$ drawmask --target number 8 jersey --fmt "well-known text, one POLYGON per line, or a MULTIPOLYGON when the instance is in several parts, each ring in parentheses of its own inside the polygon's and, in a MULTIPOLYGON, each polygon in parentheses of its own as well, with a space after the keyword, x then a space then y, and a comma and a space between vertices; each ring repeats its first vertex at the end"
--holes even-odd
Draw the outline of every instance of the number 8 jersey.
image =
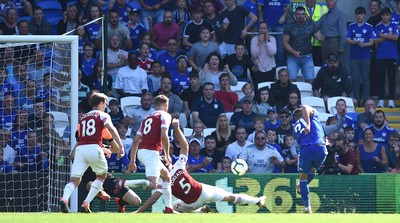
POLYGON ((142 139, 139 145, 139 149, 157 150, 158 152, 162 152, 161 135, 161 128, 165 128, 168 130, 171 123, 171 115, 164 111, 158 110, 151 114, 146 117, 142 122, 140 127, 137 133, 142 137, 142 139))
POLYGON ((102 146, 102 132, 106 124, 108 123, 112 125, 112 122, 110 116, 106 113, 99 110, 93 110, 89 112, 84 114, 81 119, 78 126, 79 140, 78 145, 91 144, 97 144, 101 146, 102 146))

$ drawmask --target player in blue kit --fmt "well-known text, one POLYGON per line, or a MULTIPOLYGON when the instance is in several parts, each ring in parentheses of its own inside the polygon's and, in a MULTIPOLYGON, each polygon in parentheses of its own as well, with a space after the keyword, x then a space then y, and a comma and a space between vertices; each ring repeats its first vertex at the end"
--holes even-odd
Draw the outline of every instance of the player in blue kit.
POLYGON ((311 107, 304 105, 301 109, 302 117, 296 117, 297 121, 295 125, 294 129, 297 135, 299 146, 300 144, 299 155, 299 163, 298 163, 300 179, 300 187, 301 195, 305 208, 305 213, 312 213, 310 204, 309 191, 309 184, 315 176, 315 173, 325 159, 327 154, 327 150, 325 144, 325 133, 323 128, 321 124, 318 119, 318 112, 311 107))

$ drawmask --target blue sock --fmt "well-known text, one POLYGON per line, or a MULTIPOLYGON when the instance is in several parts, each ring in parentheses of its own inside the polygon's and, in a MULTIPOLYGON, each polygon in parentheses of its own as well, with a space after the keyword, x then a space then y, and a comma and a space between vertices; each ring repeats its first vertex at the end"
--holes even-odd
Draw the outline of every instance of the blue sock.
POLYGON ((308 184, 314 179, 315 175, 315 173, 311 173, 313 174, 308 174, 308 184))
POLYGON ((309 207, 310 206, 309 203, 310 203, 309 196, 309 188, 307 180, 300 180, 300 185, 301 197, 303 201, 305 207, 309 207))

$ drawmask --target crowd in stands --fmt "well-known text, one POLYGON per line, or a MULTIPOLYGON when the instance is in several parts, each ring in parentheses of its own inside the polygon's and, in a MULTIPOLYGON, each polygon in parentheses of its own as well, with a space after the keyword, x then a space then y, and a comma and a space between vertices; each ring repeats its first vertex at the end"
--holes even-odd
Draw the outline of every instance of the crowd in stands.
MULTIPOLYGON (((127 0, 79 0, 71 2, 60 0, 63 11, 55 33, 79 35, 79 115, 91 110, 87 100, 93 92, 105 91, 109 98, 108 111, 121 137, 128 156, 135 135, 144 117, 154 111, 152 101, 154 96, 162 94, 169 98, 169 113, 192 131, 187 137, 189 144, 188 172, 230 172, 230 162, 238 157, 247 161, 250 173, 297 173, 298 155, 294 118, 302 103, 302 94, 296 84, 300 81, 311 84, 313 96, 323 98, 326 106, 328 98, 339 96, 352 98, 356 105, 365 106, 365 112, 355 117, 346 114, 346 100, 336 100, 336 114, 331 114, 325 125, 338 126, 337 130, 327 136, 328 157, 320 170, 320 174, 346 174, 400 172, 399 145, 400 136, 395 129, 389 127, 385 114, 379 107, 385 107, 384 100, 388 101, 387 107, 393 108, 400 93, 400 69, 397 65, 399 50, 400 0, 395 11, 381 5, 380 0, 371 0, 369 7, 371 16, 367 18, 366 8, 356 7, 354 15, 347 15, 337 7, 337 0, 326 0, 325 4, 316 4, 316 0, 305 0, 304 5, 291 10, 289 0, 247 0, 240 6, 233 0, 141 0, 134 2, 127 0), (140 104, 125 113, 121 106, 121 97, 140 97, 140 104), (101 17, 107 15, 107 33, 103 33, 101 17), (347 25, 347 18, 355 15, 355 22, 347 25), (244 83, 240 91, 231 91, 239 83, 244 83), (379 100, 377 106, 370 96, 378 96, 379 100), (102 36, 109 47, 103 50, 102 36), (266 87, 258 87, 263 82, 272 82, 266 87), (103 58, 107 67, 105 74, 102 65, 103 58), (322 68, 316 73, 315 66, 322 68), (102 57, 105 50, 107 59, 102 57), (378 83, 373 88, 370 83, 378 83)), ((54 129, 54 116, 48 111, 58 111, 70 86, 56 87, 54 69, 45 63, 45 52, 40 44, 2 48, 0 60, 0 173, 48 170, 49 161, 63 163, 69 151, 68 140, 73 135, 69 125, 62 136, 54 129), (50 147, 56 147, 57 154, 49 154, 50 147)), ((0 1, 0 35, 49 35, 54 33, 43 8, 33 0, 0 1)), ((109 171, 125 172, 129 156, 122 160, 113 155, 109 160, 109 171)), ((171 130, 171 155, 175 160, 179 154, 180 146, 171 130)), ((144 165, 138 163, 138 172, 144 172, 144 165)))

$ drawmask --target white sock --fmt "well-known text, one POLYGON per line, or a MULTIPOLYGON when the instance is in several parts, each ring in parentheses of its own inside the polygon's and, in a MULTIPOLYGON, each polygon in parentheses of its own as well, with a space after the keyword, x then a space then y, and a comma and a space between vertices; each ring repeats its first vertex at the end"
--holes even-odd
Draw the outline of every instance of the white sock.
POLYGON ((75 187, 74 183, 70 182, 66 185, 65 185, 62 198, 66 200, 67 201, 68 201, 71 195, 75 189, 75 187))
POLYGON ((140 180, 125 180, 125 186, 129 187, 130 188, 136 188, 143 187, 143 185, 145 185, 148 180, 142 179, 140 180))
POLYGON ((98 177, 93 183, 92 181, 91 187, 87 196, 85 200, 84 200, 88 205, 93 200, 101 189, 103 184, 103 180, 99 180, 98 177))
POLYGON ((256 204, 261 200, 257 197, 253 197, 245 194, 235 194, 235 199, 234 203, 237 204, 243 204, 252 203, 256 204))
POLYGON ((171 186, 170 182, 164 182, 163 180, 162 185, 162 190, 164 201, 165 206, 171 208, 172 208, 172 201, 171 203, 172 199, 171 197, 172 195, 171 190, 171 186))

